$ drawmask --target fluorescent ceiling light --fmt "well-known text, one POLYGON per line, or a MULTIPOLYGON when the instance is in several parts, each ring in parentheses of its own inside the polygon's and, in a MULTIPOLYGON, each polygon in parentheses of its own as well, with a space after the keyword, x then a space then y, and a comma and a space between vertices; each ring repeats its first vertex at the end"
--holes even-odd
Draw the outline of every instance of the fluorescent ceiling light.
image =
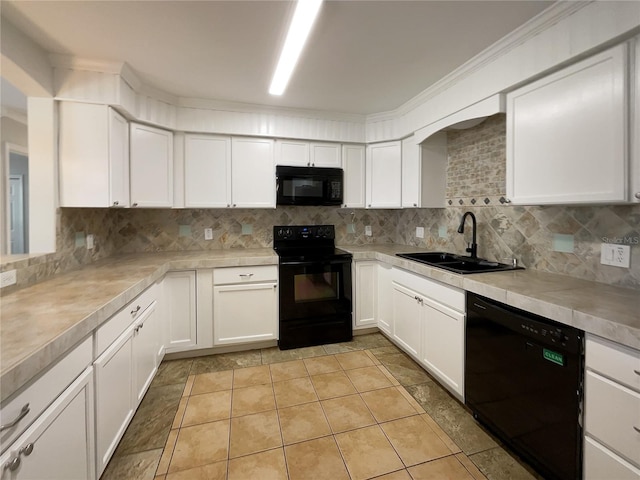
POLYGON ((269 91, 273 95, 282 95, 287 85, 316 18, 323 0, 298 0, 292 21, 274 74, 269 91))

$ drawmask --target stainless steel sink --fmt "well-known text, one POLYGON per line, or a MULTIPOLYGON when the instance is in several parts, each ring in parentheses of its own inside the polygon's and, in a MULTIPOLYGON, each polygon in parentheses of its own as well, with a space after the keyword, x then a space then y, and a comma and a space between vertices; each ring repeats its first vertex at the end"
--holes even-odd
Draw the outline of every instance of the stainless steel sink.
POLYGON ((490 272, 514 270, 523 268, 507 264, 493 262, 479 258, 473 258, 446 252, 420 252, 416 253, 398 253, 397 256, 422 263, 456 273, 464 274, 490 272))

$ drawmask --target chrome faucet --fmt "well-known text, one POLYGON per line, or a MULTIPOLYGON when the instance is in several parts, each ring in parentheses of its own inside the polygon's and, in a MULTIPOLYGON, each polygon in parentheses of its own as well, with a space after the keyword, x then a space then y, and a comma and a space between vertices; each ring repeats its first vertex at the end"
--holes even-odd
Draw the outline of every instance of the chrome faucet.
POLYGON ((475 215, 471 212, 467 211, 463 215, 459 226, 457 232, 463 234, 464 232, 464 227, 467 216, 470 216, 472 220, 472 240, 466 249, 466 252, 469 252, 471 258, 477 258, 477 253, 476 232, 477 226, 476 219, 475 215))

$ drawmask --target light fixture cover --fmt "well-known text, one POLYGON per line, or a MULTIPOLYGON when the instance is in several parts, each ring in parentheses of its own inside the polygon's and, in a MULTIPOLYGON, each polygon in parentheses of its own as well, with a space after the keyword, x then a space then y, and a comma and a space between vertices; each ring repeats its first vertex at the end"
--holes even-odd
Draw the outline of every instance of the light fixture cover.
POLYGON ((291 76, 317 16, 323 0, 298 0, 296 7, 276 69, 270 86, 269 93, 273 95, 282 95, 287 86, 291 76))

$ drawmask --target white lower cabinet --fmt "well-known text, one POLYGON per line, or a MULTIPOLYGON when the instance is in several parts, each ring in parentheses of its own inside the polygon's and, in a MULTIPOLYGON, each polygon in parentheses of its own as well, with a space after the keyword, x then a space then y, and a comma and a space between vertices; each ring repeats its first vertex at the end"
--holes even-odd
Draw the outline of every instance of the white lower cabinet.
POLYGON ((166 273, 163 283, 163 307, 166 323, 164 345, 167 353, 189 350, 198 345, 197 332, 196 285, 196 271, 190 270, 188 271, 174 271, 166 273))
POLYGON ((214 269, 213 308, 214 330, 214 345, 237 344, 256 341, 273 340, 278 339, 278 311, 277 266, 259 266, 255 267, 236 267, 214 269))
POLYGON ((423 322, 422 335, 421 362, 436 377, 462 396, 464 389, 464 339, 465 315, 462 313, 435 302, 425 297, 421 303, 423 307, 423 322))
POLYGON ((133 399, 134 393, 133 336, 133 325, 94 362, 96 391, 96 472, 98 477, 102 474, 125 431, 132 417, 135 410, 133 399))
POLYGON ((393 306, 393 314, 392 339, 406 352, 412 356, 431 374, 435 377, 460 400, 464 400, 464 338, 465 316, 465 295, 463 290, 399 269, 394 268, 392 272, 393 306))
POLYGON ((393 297, 392 274, 392 268, 389 264, 378 263, 377 268, 377 322, 378 328, 388 335, 392 335, 393 327, 393 297))
POLYGON ((95 479, 94 445, 93 379, 93 369, 89 366, 11 446, 0 459, 2 480, 40 480, 44 479, 75 480, 95 479))
POLYGON ((94 360, 95 382, 96 444, 96 459, 95 463, 96 477, 100 476, 106 467, 144 395, 157 371, 163 348, 161 313, 158 308, 158 294, 157 285, 153 285, 101 326, 96 333, 96 345, 102 343, 98 340, 107 337, 117 331, 122 333, 94 360), (130 322, 123 325, 123 318, 131 318, 130 322))
POLYGON ((416 292, 394 282, 393 283, 393 313, 394 322, 392 334, 393 338, 397 341, 404 350, 418 360, 421 357, 420 346, 422 318, 422 306, 420 303, 420 298, 416 292))
POLYGON ((640 352, 592 335, 587 335, 585 351, 585 421, 584 478, 591 480, 620 479, 640 479, 640 409, 640 352))
POLYGON ((354 329, 376 326, 377 322, 376 307, 377 283, 376 279, 377 275, 377 262, 369 261, 354 262, 354 298, 355 302, 354 329))

